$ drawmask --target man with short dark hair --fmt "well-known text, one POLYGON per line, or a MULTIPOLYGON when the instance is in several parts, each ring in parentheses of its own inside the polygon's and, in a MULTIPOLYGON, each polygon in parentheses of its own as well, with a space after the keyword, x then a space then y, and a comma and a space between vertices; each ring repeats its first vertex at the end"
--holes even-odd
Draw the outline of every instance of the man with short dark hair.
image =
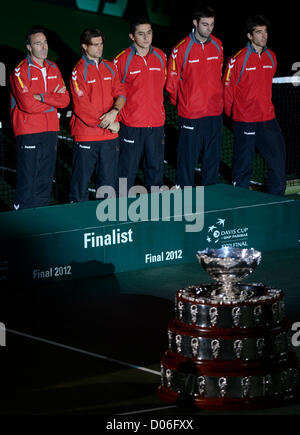
POLYGON ((254 153, 256 147, 266 163, 268 172, 268 193, 281 196, 285 193, 286 178, 285 173, 285 143, 279 126, 275 117, 274 107, 272 101, 272 80, 276 71, 277 61, 274 52, 267 48, 268 31, 269 23, 263 16, 258 15, 249 19, 246 25, 246 33, 249 40, 246 47, 230 58, 224 76, 225 113, 234 119, 234 147, 232 177, 233 184, 240 187, 249 188, 252 171, 254 153))
POLYGON ((17 177, 14 204, 14 210, 49 205, 56 160, 57 139, 59 128, 57 109, 66 107, 69 103, 69 96, 57 65, 47 59, 48 49, 48 43, 44 29, 33 28, 27 33, 25 42, 28 53, 27 57, 18 64, 10 78, 12 92, 11 97, 11 114, 14 131, 16 137, 17 155, 17 177))
POLYGON ((176 184, 183 188, 185 186, 195 186, 195 170, 200 154, 202 163, 201 170, 202 185, 217 184, 219 171, 221 148, 221 137, 223 102, 222 76, 223 50, 221 41, 212 35, 215 22, 215 11, 209 7, 204 7, 199 11, 195 12, 193 16, 193 31, 173 48, 168 64, 168 70, 166 88, 170 96, 171 103, 177 107, 179 118, 179 135, 177 157, 177 163, 176 184))
POLYGON ((128 191, 134 184, 140 162, 143 161, 146 190, 151 191, 151 186, 161 187, 163 183, 164 147, 164 128, 165 118, 163 90, 166 78, 166 54, 158 48, 152 46, 153 33, 151 24, 147 17, 138 17, 131 23, 129 37, 134 43, 115 57, 114 62, 118 70, 119 76, 126 89, 126 104, 121 112, 120 127, 120 145, 119 178, 127 178, 127 185, 128 191))
POLYGON ((119 125, 117 117, 125 102, 124 89, 119 80, 118 74, 113 63, 102 59, 104 34, 98 29, 87 29, 82 33, 80 40, 82 56, 74 68, 70 80, 70 85, 73 101, 73 114, 71 120, 71 131, 74 141, 71 185, 70 190, 70 202, 77 202, 89 200, 88 184, 96 167, 96 188, 107 185, 117 190, 117 180, 118 150, 119 142, 118 135, 119 125))

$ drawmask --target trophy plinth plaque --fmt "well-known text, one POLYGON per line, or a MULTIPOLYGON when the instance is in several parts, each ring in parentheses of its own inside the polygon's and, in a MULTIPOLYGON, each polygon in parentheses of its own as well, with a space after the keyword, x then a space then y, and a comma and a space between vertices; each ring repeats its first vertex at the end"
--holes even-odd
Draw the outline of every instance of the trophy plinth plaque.
POLYGON ((239 282, 253 272, 261 259, 261 253, 253 249, 239 249, 226 247, 218 250, 208 250, 197 252, 198 261, 216 282, 186 287, 177 291, 175 302, 175 318, 170 321, 168 329, 168 349, 163 356, 161 363, 161 384, 158 390, 159 397, 168 404, 187 400, 200 408, 207 409, 241 409, 276 406, 295 398, 298 379, 298 360, 292 349, 289 328, 285 315, 283 291, 261 284, 243 284, 239 282))

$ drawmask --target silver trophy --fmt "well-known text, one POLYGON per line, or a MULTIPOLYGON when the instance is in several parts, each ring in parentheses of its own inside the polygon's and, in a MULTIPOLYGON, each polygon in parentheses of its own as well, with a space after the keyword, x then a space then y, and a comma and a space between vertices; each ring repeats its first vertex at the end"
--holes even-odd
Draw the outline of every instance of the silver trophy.
POLYGON ((207 249, 203 251, 197 251, 197 258, 205 270, 220 286, 212 292, 211 296, 213 299, 222 303, 240 301, 247 299, 250 296, 245 289, 237 284, 253 272, 261 260, 261 252, 253 249, 242 249, 230 247, 224 247, 219 249, 207 249))

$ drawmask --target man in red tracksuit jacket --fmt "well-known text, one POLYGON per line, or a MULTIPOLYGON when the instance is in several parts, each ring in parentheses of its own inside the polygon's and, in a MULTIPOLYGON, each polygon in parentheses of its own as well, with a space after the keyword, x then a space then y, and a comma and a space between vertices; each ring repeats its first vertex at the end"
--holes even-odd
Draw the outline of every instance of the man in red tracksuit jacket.
POLYGON ((120 80, 124 83, 126 94, 126 103, 120 114, 120 145, 119 178, 127 178, 127 189, 131 188, 134 184, 140 162, 143 158, 143 161, 146 190, 151 191, 151 186, 163 186, 164 145, 164 130, 165 116, 163 91, 166 78, 166 56, 163 51, 151 45, 153 35, 151 25, 147 17, 138 17, 131 23, 129 36, 134 43, 115 57, 114 62, 118 70, 120 80))
POLYGON ((286 182, 285 169, 285 145, 283 137, 276 119, 272 98, 272 80, 276 71, 277 63, 275 54, 266 47, 268 35, 268 21, 262 16, 256 16, 249 19, 246 26, 246 32, 249 40, 247 46, 229 59, 223 79, 224 83, 225 113, 234 119, 234 135, 235 139, 234 146, 232 177, 233 184, 240 187, 249 188, 252 171, 254 152, 256 147, 266 163, 268 171, 268 192, 275 195, 284 195, 286 182))
POLYGON ((202 156, 201 176, 203 186, 217 183, 220 163, 222 116, 223 108, 222 68, 223 60, 223 48, 220 40, 211 35, 215 20, 215 11, 209 7, 203 7, 203 9, 194 13, 193 18, 194 29, 191 34, 179 42, 173 49, 168 62, 168 68, 166 88, 170 96, 171 103, 177 106, 179 118, 179 135, 177 155, 177 163, 176 184, 182 187, 195 185, 194 173, 201 152, 202 156))
POLYGON ((101 186, 110 186, 116 190, 117 183, 118 150, 119 142, 117 117, 125 102, 124 88, 120 81, 114 63, 102 59, 103 49, 103 35, 99 29, 86 29, 82 34, 80 39, 82 52, 82 57, 73 69, 70 81, 70 85, 73 102, 73 114, 71 120, 71 133, 74 138, 72 177, 70 189, 70 202, 86 201, 89 197, 88 188, 89 182, 95 169, 97 173, 96 182, 97 189, 101 186))
POLYGON ((17 155, 17 175, 14 205, 15 210, 49 205, 53 178, 55 170, 57 139, 59 128, 59 122, 57 108, 65 108, 69 103, 69 96, 57 65, 47 60, 48 48, 47 38, 43 29, 32 28, 26 36, 26 45, 28 52, 27 58, 17 65, 10 77, 11 91, 11 118, 16 139, 17 155))

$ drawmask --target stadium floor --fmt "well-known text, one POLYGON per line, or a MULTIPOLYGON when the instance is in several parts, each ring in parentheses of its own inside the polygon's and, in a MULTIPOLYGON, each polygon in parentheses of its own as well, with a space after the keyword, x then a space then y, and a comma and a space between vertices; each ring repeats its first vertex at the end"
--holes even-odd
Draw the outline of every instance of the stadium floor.
MULTIPOLYGON (((1 290, 0 318, 6 328, 6 346, 0 347, 1 367, 0 378, 1 392, 0 415, 86 415, 121 415, 130 417, 168 416, 172 418, 188 415, 199 416, 231 412, 207 411, 189 407, 170 406, 157 398, 157 388, 160 383, 160 360, 167 347, 167 324, 174 316, 174 295, 179 287, 211 281, 197 262, 187 264, 117 274, 104 277, 39 285, 31 288, 23 288, 22 283, 11 289, 8 285, 1 290)), ((300 322, 300 298, 299 293, 300 271, 300 248, 296 248, 264 253, 261 264, 247 282, 261 282, 285 290, 286 317, 292 322, 300 322)), ((270 414, 289 415, 300 414, 300 401, 277 408, 236 412, 244 414, 270 414)), ((300 346, 294 348, 300 359, 300 346)))

